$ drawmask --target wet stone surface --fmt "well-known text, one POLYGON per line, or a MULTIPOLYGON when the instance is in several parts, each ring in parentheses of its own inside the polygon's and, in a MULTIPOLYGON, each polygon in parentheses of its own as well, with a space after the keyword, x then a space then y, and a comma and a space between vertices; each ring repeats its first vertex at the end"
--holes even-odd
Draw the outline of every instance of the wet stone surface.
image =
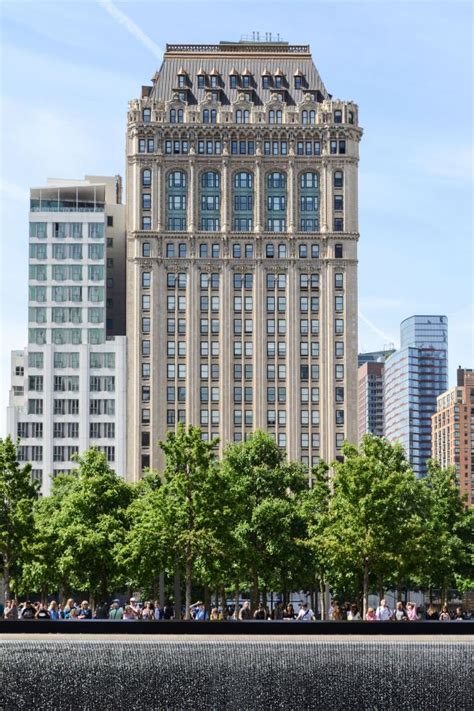
POLYGON ((204 709, 245 711, 282 709, 331 711, 362 710, 470 711, 473 707, 472 680, 472 638, 422 640, 402 638, 397 640, 367 639, 235 639, 195 640, 50 639, 0 639, 0 711, 80 711, 199 710, 204 709))

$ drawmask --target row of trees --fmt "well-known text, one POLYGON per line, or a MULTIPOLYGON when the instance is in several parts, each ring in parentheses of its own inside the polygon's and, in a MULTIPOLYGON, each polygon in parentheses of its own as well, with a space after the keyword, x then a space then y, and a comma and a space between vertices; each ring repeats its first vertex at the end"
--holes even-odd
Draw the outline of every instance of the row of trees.
POLYGON ((164 473, 149 472, 139 483, 130 486, 113 472, 100 452, 92 448, 77 459, 77 471, 54 478, 51 496, 39 499, 30 478, 31 465, 19 466, 15 444, 8 438, 0 443, 0 550, 5 594, 36 591, 44 597, 53 592, 85 591, 95 600, 108 598, 112 592, 123 588, 140 589, 147 595, 156 593, 159 577, 164 572, 175 580, 175 603, 180 608, 180 578, 184 578, 186 610, 197 587, 216 591, 222 598, 248 590, 254 605, 269 592, 312 591, 325 588, 363 602, 365 611, 369 592, 393 588, 440 588, 445 600, 449 587, 471 588, 473 512, 461 502, 454 472, 431 461, 427 478, 418 481, 408 465, 402 447, 371 435, 365 436, 359 448, 345 444, 344 461, 332 463, 332 473, 324 462, 312 470, 309 488, 307 471, 298 463, 285 461, 284 453, 266 433, 257 432, 245 442, 227 446, 222 461, 215 460, 215 442, 203 442, 199 428, 181 426, 160 444, 167 460, 164 473))

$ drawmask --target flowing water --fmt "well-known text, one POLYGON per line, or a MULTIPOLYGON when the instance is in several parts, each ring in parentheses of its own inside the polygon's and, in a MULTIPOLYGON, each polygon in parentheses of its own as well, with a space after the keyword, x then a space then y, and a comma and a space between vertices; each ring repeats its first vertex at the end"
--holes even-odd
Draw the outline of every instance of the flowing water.
POLYGON ((415 638, 342 639, 338 638, 276 639, 128 639, 53 638, 0 640, 0 711, 90 711, 219 710, 246 711, 282 709, 286 710, 339 711, 350 709, 377 711, 472 711, 474 704, 472 692, 472 638, 437 638, 421 641, 415 638))

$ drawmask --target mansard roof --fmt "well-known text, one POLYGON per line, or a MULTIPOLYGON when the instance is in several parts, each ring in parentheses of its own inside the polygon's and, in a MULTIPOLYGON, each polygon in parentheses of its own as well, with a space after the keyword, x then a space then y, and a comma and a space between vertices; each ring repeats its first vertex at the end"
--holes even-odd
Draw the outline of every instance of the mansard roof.
MULTIPOLYGON (((228 76, 234 73, 243 75, 247 72, 255 77, 282 75, 288 77, 302 74, 305 78, 305 88, 287 87, 288 100, 292 103, 302 103, 305 93, 314 92, 321 101, 330 97, 313 61, 309 45, 290 45, 284 42, 222 42, 217 45, 167 45, 162 65, 151 90, 150 97, 157 100, 167 101, 172 97, 178 73, 183 69, 188 73, 188 98, 191 103, 199 103, 205 99, 208 88, 198 88, 197 74, 217 75, 223 78, 220 87, 224 103, 237 101, 239 88, 231 88, 228 76)), ((259 80, 254 91, 258 100, 265 104, 269 99, 274 88, 263 89, 259 80)))

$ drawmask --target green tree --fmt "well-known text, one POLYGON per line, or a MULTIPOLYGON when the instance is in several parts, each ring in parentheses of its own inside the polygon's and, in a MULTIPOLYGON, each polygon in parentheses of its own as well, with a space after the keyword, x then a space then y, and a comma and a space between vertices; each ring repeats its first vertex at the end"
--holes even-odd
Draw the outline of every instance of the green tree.
POLYGON ((168 432, 165 441, 159 443, 166 456, 164 484, 158 491, 156 504, 160 511, 158 515, 163 523, 166 549, 176 562, 184 568, 185 582, 186 619, 189 619, 192 600, 192 583, 199 571, 209 566, 207 562, 222 555, 222 541, 219 535, 219 520, 226 505, 220 486, 220 468, 215 460, 214 453, 217 440, 204 442, 200 428, 191 426, 187 429, 180 423, 176 433, 168 432))
POLYGON ((284 452, 267 433, 257 431, 244 442, 230 445, 226 448, 222 464, 236 507, 236 518, 234 532, 235 544, 232 551, 236 561, 236 577, 250 586, 253 606, 257 604, 261 588, 265 590, 296 583, 292 575, 292 565, 296 565, 298 541, 302 536, 302 520, 298 503, 300 494, 307 489, 307 477, 301 465, 284 461, 284 452))
POLYGON ((10 597, 11 585, 16 583, 21 575, 22 568, 29 556, 33 523, 33 504, 37 497, 37 487, 31 482, 31 465, 20 466, 17 459, 17 448, 9 435, 5 440, 0 439, 0 547, 2 574, 3 598, 10 597))
POLYGON ((123 580, 118 563, 118 552, 124 543, 127 525, 127 509, 132 498, 132 489, 109 466, 104 454, 93 448, 77 458, 78 468, 69 475, 61 475, 53 481, 51 497, 53 501, 52 526, 56 539, 58 573, 72 588, 89 591, 95 601, 99 597, 105 599, 110 591, 123 580))
POLYGON ((155 473, 148 473, 135 487, 135 495, 127 511, 128 527, 124 544, 117 554, 120 567, 126 576, 128 585, 154 592, 160 572, 168 568, 172 569, 174 562, 170 553, 169 542, 169 536, 165 514, 161 477, 155 473))
POLYGON ((442 468, 436 461, 430 460, 428 464, 428 474, 421 482, 427 491, 429 504, 426 519, 426 528, 429 539, 425 552, 427 572, 425 580, 430 587, 441 588, 443 601, 447 604, 449 588, 459 587, 463 589, 469 588, 472 581, 472 545, 473 515, 472 510, 467 509, 461 496, 454 467, 442 468))
POLYGON ((30 556, 23 567, 21 577, 18 584, 19 592, 26 595, 32 590, 41 592, 41 601, 45 602, 50 591, 62 589, 67 587, 67 581, 62 580, 59 572, 58 563, 60 552, 58 548, 57 532, 55 522, 61 500, 56 492, 56 495, 37 499, 34 504, 33 513, 33 523, 30 541, 30 556))
POLYGON ((322 461, 311 471, 311 487, 303 496, 301 502, 301 512, 306 525, 304 538, 301 543, 309 550, 311 558, 311 569, 314 575, 314 581, 318 586, 320 593, 322 619, 324 619, 327 613, 325 609, 325 589, 328 582, 329 555, 328 544, 328 533, 330 521, 331 486, 328 465, 322 461))
POLYGON ((333 577, 344 576, 350 568, 355 579, 362 579, 363 612, 367 611, 370 578, 374 574, 380 582, 379 588, 383 588, 383 582, 391 576, 393 568, 403 553, 404 546, 410 546, 413 539, 423 534, 423 521, 426 501, 420 484, 409 467, 402 446, 371 435, 365 435, 359 448, 346 443, 343 448, 344 462, 334 462, 333 494, 331 499, 327 537, 327 549, 329 566, 333 577))

